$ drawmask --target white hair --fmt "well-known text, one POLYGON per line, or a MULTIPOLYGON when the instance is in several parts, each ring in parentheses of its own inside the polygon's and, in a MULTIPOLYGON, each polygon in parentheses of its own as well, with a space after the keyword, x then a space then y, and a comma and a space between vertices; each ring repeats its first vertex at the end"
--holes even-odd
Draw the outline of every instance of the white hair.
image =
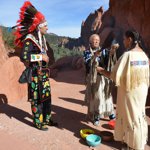
POLYGON ((92 34, 89 39, 90 44, 91 43, 94 37, 98 37, 100 41, 100 38, 98 34, 92 34))
POLYGON ((39 24, 39 26, 40 28, 48 25, 49 24, 45 21, 44 23, 39 24))

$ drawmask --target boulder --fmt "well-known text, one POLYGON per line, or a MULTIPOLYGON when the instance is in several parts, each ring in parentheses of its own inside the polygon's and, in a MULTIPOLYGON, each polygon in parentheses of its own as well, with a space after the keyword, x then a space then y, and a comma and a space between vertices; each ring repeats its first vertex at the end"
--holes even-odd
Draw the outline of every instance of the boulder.
POLYGON ((27 84, 20 84, 18 81, 19 78, 22 72, 25 68, 24 64, 22 63, 18 57, 10 57, 12 58, 8 58, 6 62, 1 66, 0 71, 0 98, 6 97, 6 99, 5 101, 9 102, 8 103, 17 101, 22 99, 25 98, 27 99, 27 84))
POLYGON ((0 28, 0 67, 5 63, 8 58, 8 54, 6 50, 2 36, 2 31, 0 28))

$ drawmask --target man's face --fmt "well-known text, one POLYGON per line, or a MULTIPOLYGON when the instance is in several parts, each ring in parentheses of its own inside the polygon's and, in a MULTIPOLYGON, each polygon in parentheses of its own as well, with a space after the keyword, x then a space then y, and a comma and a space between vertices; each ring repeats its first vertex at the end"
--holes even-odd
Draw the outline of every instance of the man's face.
POLYGON ((93 48, 98 48, 100 44, 100 40, 99 36, 93 36, 90 41, 90 46, 93 48))
POLYGON ((48 25, 44 25, 43 27, 39 27, 39 29, 41 33, 42 35, 43 33, 43 35, 47 33, 48 27, 48 25))

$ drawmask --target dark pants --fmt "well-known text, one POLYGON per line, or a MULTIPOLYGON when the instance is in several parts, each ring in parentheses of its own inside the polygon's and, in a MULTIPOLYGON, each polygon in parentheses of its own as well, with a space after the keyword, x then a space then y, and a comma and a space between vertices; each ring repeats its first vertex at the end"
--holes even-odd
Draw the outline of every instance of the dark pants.
POLYGON ((39 104, 37 100, 35 100, 31 101, 31 106, 33 117, 33 122, 36 127, 40 127, 42 124, 42 123, 46 122, 48 123, 51 117, 51 99, 49 100, 47 100, 39 104))

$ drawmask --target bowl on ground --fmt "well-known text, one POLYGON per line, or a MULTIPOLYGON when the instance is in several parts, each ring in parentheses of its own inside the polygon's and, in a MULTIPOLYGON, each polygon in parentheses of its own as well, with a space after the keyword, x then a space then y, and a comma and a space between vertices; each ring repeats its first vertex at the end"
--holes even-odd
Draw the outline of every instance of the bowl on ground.
POLYGON ((115 126, 115 120, 111 120, 108 122, 109 128, 113 130, 115 126))
POLYGON ((80 131, 80 135, 84 140, 88 135, 93 134, 94 134, 94 131, 91 129, 81 129, 80 131))
POLYGON ((101 137, 95 134, 91 134, 86 137, 86 141, 88 145, 94 147, 98 146, 101 142, 101 137))
POLYGON ((108 131, 102 131, 101 130, 100 135, 102 139, 102 141, 107 142, 109 142, 113 140, 113 133, 108 131))

